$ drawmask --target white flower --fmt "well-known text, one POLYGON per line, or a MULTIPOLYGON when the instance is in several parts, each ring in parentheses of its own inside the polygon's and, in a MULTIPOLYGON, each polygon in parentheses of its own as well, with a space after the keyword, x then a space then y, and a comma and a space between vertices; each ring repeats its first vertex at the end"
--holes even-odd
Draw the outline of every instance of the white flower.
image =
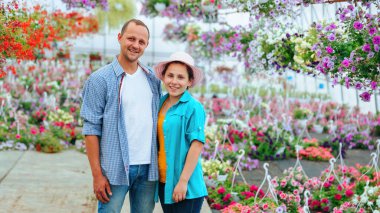
POLYGON ((373 204, 372 200, 371 202, 370 200, 367 204, 368 206, 372 206, 373 204))
POLYGON ((378 206, 380 206, 380 198, 376 200, 377 207, 378 206))
POLYGON ((374 188, 371 187, 368 191, 369 196, 370 195, 374 194, 374 188))
POLYGON ((373 213, 380 213, 380 211, 378 210, 374 210, 373 213))
POLYGON ((368 201, 368 197, 365 195, 361 197, 361 203, 367 203, 368 201))

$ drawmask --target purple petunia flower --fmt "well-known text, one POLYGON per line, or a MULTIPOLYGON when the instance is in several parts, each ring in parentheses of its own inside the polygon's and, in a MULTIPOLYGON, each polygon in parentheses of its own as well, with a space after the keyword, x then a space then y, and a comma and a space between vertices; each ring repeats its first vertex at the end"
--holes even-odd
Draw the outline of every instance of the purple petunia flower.
POLYGON ((376 28, 372 27, 374 28, 370 28, 369 31, 369 33, 371 36, 375 34, 377 32, 376 28))
POLYGON ((355 21, 353 25, 353 26, 356 30, 360 30, 363 29, 363 24, 361 22, 357 21, 355 21))
POLYGON ((321 31, 323 28, 321 24, 316 24, 316 29, 319 31, 321 31))
POLYGON ((362 88, 362 84, 358 82, 358 83, 355 84, 355 88, 359 90, 362 88))
POLYGON ((356 67, 354 66, 352 66, 351 70, 352 72, 356 72, 356 67))
POLYGON ((354 6, 352 5, 348 5, 348 7, 347 8, 352 11, 354 10, 354 6))
POLYGON ((380 46, 375 44, 374 47, 375 52, 379 52, 380 46))
POLYGON ((317 57, 319 58, 321 55, 322 54, 320 50, 319 49, 316 53, 317 57))
POLYGON ((363 44, 362 50, 365 52, 370 52, 371 50, 371 46, 369 44, 365 44, 364 46, 363 44))
POLYGON ((335 41, 336 39, 336 37, 334 33, 332 33, 328 36, 328 40, 331 41, 335 41))
POLYGON ((333 80, 332 85, 333 83, 333 86, 338 84, 338 79, 335 77, 333 80))
POLYGON ((370 85, 371 85, 372 90, 375 90, 377 87, 377 82, 373 81, 372 81, 370 85))
POLYGON ((372 40, 373 42, 373 44, 375 44, 379 45, 380 43, 380 36, 378 35, 376 36, 374 36, 372 40))
POLYGON ((329 55, 330 54, 334 53, 334 49, 332 47, 328 46, 326 47, 326 51, 329 55))
POLYGON ((347 89, 349 89, 350 85, 350 78, 346 77, 345 78, 345 84, 347 89))
POLYGON ((360 99, 361 97, 362 101, 367 102, 369 102, 371 97, 371 94, 367 92, 362 92, 364 93, 360 94, 360 99))
POLYGON ((342 62, 342 65, 347 68, 350 66, 350 61, 348 59, 344 59, 342 62))
POLYGON ((373 53, 372 51, 368 53, 367 58, 369 59, 374 57, 374 51, 373 53))
POLYGON ((330 26, 330 29, 336 29, 337 28, 335 24, 333 22, 330 26))

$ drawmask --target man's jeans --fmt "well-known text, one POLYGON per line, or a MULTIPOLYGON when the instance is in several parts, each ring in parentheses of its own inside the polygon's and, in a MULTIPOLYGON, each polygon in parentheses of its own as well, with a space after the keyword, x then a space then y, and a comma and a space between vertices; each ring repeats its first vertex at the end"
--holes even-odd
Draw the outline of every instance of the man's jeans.
POLYGON ((108 203, 104 203, 98 202, 98 213, 118 213, 121 211, 126 195, 129 190, 130 204, 130 213, 152 213, 155 205, 154 198, 156 186, 156 181, 148 181, 148 171, 149 165, 132 165, 128 168, 130 169, 129 176, 130 186, 122 185, 111 185, 112 196, 109 196, 110 200, 108 203))

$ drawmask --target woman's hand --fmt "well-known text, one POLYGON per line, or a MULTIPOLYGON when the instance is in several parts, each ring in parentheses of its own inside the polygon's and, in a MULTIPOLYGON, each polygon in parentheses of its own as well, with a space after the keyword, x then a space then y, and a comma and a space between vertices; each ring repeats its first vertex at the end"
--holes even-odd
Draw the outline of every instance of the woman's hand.
POLYGON ((173 191, 172 199, 177 203, 181 201, 185 200, 186 197, 187 187, 188 182, 186 180, 182 179, 180 179, 173 191))

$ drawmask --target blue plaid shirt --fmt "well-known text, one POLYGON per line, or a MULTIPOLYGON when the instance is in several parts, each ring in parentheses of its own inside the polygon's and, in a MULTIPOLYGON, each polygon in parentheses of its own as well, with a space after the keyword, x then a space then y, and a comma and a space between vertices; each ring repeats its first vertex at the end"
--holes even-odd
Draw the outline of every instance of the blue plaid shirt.
MULTIPOLYGON (((119 106, 120 102, 119 98, 122 79, 124 75, 124 71, 116 57, 112 63, 105 66, 90 75, 84 86, 82 96, 83 100, 80 115, 83 120, 83 129, 82 133, 85 135, 96 135, 100 137, 100 162, 102 171, 112 185, 129 185, 129 163, 127 133, 125 126, 123 108, 119 106)), ((145 71, 153 96, 152 105, 153 124, 152 135, 151 162, 149 169, 148 181, 154 181, 158 180, 157 149, 157 117, 161 94, 161 85, 160 80, 156 78, 153 71, 149 68, 139 64, 141 68, 145 71)))

